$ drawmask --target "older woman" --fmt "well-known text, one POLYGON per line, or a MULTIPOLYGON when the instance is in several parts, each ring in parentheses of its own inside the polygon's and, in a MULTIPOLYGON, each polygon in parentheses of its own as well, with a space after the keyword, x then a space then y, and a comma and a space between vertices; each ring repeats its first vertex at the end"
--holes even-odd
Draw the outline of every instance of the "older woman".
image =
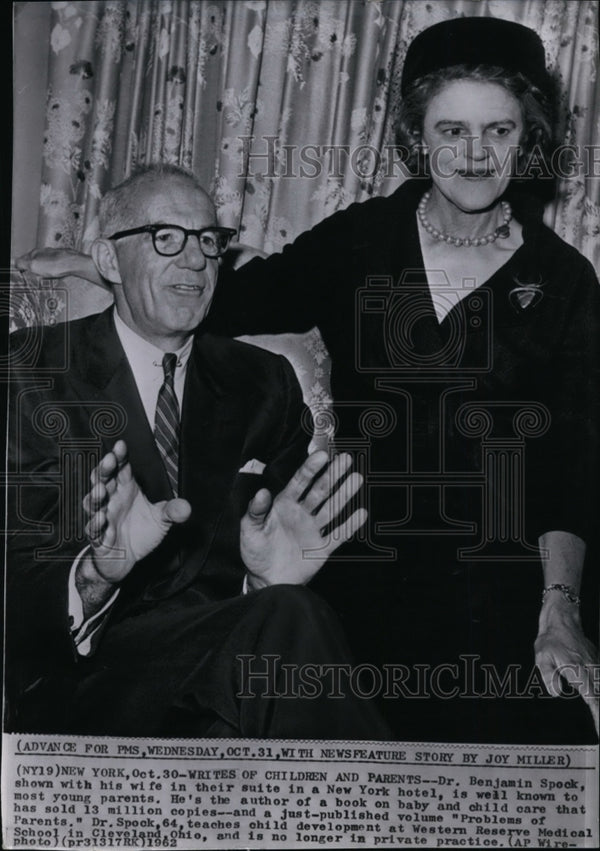
POLYGON ((347 549, 345 560, 329 565, 318 582, 345 622, 359 661, 369 661, 360 688, 381 694, 383 707, 401 738, 444 740, 585 741, 588 735, 576 701, 543 701, 568 679, 597 714, 592 684, 596 650, 584 636, 579 601, 586 547, 591 539, 597 502, 600 291, 590 263, 543 225, 541 205, 514 179, 550 148, 551 88, 540 38, 524 26, 489 18, 467 18, 441 23, 420 34, 409 48, 403 73, 400 141, 425 168, 427 178, 407 181, 390 198, 376 198, 334 215, 269 259, 255 259, 221 282, 209 319, 212 329, 229 334, 303 331, 318 325, 332 359, 332 391, 336 401, 337 443, 360 454, 371 524, 366 538, 347 549))

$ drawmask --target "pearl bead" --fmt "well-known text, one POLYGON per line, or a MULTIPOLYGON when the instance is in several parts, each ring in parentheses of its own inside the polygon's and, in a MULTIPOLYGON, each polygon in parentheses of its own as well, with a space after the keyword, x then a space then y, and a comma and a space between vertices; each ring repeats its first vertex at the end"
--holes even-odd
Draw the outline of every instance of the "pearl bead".
POLYGON ((417 207, 417 214, 420 222, 425 231, 435 239, 457 247, 476 247, 487 244, 493 243, 496 239, 509 237, 510 231, 509 225, 512 219, 512 210, 509 203, 505 201, 501 201, 501 207, 503 214, 503 223, 490 234, 478 238, 458 237, 453 237, 438 230, 429 222, 426 216, 425 210, 431 194, 428 190, 423 196, 417 207))

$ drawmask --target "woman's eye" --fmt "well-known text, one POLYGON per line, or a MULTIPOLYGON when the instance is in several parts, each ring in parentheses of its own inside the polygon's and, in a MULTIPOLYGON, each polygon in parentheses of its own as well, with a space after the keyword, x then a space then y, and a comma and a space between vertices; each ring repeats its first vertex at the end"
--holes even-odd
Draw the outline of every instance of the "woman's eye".
POLYGON ((510 128, 506 127, 495 127, 492 132, 497 136, 502 137, 503 137, 509 134, 510 132, 510 128))

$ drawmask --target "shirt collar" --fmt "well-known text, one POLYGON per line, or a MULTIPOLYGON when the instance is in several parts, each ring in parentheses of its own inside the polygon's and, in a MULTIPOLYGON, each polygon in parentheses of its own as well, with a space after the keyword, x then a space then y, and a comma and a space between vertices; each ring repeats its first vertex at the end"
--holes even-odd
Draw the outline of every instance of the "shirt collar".
MULTIPOLYGON (((134 374, 147 370, 149 364, 162 368, 162 360, 165 352, 141 337, 122 320, 115 306, 114 315, 115 329, 134 374)), ((193 343, 193 336, 190 335, 182 347, 173 351, 177 356, 177 367, 186 367, 193 343)))

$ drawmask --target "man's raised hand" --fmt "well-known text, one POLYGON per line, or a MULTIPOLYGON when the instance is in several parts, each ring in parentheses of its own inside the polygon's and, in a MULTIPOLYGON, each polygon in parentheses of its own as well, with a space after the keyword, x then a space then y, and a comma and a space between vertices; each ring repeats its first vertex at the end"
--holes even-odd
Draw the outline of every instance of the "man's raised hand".
POLYGON ((341 544, 349 540, 365 523, 367 516, 366 509, 357 509, 346 520, 341 520, 344 511, 361 486, 363 477, 356 473, 348 473, 353 460, 346 452, 336 456, 327 465, 328 455, 323 451, 317 451, 309 456, 275 500, 267 489, 260 490, 250 502, 241 524, 241 554, 248 571, 248 582, 251 590, 274 584, 304 584, 314 576, 329 557, 341 544))
POLYGON ((127 448, 124 441, 120 440, 115 443, 112 451, 106 454, 92 472, 91 479, 92 487, 84 499, 83 505, 87 520, 85 531, 92 546, 91 559, 98 576, 107 583, 116 584, 123 580, 135 564, 155 549, 162 541, 173 524, 185 522, 191 514, 191 508, 188 502, 182 499, 174 499, 151 504, 140 489, 133 475, 127 456, 127 448))

